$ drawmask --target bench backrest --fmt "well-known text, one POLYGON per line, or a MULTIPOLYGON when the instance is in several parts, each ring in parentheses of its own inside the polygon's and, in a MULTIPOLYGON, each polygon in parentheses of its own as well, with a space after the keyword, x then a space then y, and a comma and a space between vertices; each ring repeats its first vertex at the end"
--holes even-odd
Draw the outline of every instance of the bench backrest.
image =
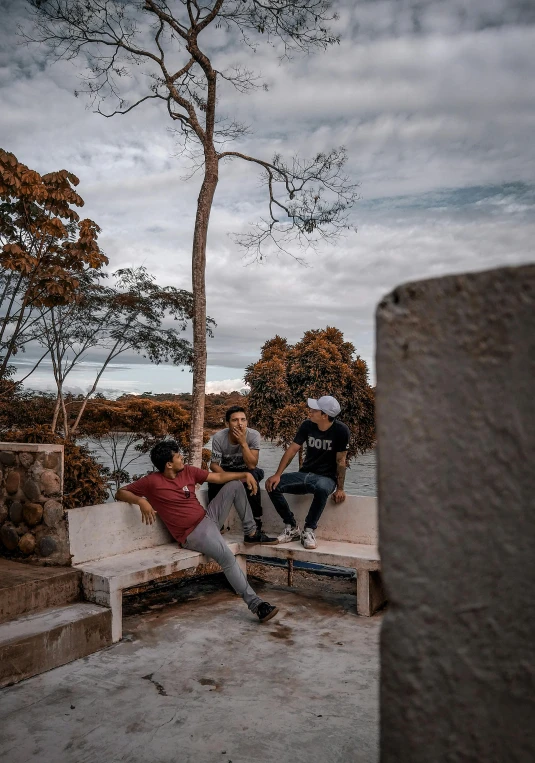
MULTIPOLYGON (((173 539, 159 518, 152 526, 141 523, 140 509, 127 503, 115 502, 68 510, 68 525, 71 557, 73 565, 173 542, 173 539)), ((321 540, 345 541, 361 544, 378 545, 377 524, 377 501, 374 497, 347 496, 346 501, 338 506, 329 500, 315 535, 321 540)), ((266 492, 262 489, 262 502, 264 515, 263 528, 267 533, 278 534, 283 530, 282 521, 276 513, 266 492)), ((288 502, 302 528, 312 496, 296 496, 288 495, 288 502)), ((242 533, 242 527, 234 508, 232 509, 227 523, 233 533, 242 533)), ((204 507, 207 502, 207 489, 197 490, 198 498, 204 507)))
POLYGON ((68 529, 72 564, 79 564, 146 548, 153 547, 172 542, 173 539, 159 518, 153 525, 143 525, 139 508, 123 502, 110 503, 78 508, 68 510, 68 529))
MULTIPOLYGON (((320 520, 316 533, 317 539, 375 545, 378 545, 378 530, 377 501, 375 497, 348 495, 342 504, 336 504, 329 499, 320 520)), ((263 530, 269 534, 280 534, 284 526, 282 521, 276 512, 266 491, 262 488, 263 530)), ((311 495, 298 496, 294 495, 286 495, 288 503, 302 529, 312 499, 311 495)), ((241 524, 233 508, 229 517, 228 525, 232 533, 238 533, 242 531, 241 524)), ((207 490, 202 487, 198 494, 201 501, 205 506, 207 490)))

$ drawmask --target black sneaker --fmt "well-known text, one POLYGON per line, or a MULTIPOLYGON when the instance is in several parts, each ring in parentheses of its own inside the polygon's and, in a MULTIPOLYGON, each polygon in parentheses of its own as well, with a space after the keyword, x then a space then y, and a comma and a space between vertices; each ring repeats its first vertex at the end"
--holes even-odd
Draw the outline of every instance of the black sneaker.
POLYGON ((278 538, 269 536, 263 532, 258 530, 252 535, 244 535, 244 542, 248 544, 278 544, 278 538))
POLYGON ((259 605, 256 613, 261 623, 265 622, 269 620, 278 613, 278 609, 275 605, 271 605, 267 602, 263 602, 259 605))

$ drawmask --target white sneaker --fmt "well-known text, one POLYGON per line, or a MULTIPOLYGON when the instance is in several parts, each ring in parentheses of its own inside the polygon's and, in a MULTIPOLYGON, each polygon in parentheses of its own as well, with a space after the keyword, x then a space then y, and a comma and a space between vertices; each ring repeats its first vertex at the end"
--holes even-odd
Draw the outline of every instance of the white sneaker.
POLYGON ((301 531, 299 526, 292 527, 291 525, 286 525, 283 533, 278 536, 278 544, 291 542, 300 539, 301 535, 301 531))
POLYGON ((317 546, 315 535, 313 530, 309 528, 305 528, 302 534, 301 538, 301 542, 305 549, 315 549, 317 546))

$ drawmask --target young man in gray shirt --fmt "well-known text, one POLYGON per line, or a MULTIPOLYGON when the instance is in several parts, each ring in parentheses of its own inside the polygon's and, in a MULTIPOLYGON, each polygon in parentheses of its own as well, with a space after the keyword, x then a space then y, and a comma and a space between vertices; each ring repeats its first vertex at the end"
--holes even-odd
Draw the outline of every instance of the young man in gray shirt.
MULTIPOLYGON (((279 540, 275 537, 269 537, 262 532, 262 509, 259 484, 265 474, 258 466, 261 437, 258 431, 248 428, 245 410, 239 406, 232 406, 225 413, 226 428, 213 435, 210 468, 212 472, 249 472, 257 482, 257 492, 254 494, 248 490, 247 495, 257 527, 258 542, 266 544, 271 543, 276 544, 279 540)), ((212 501, 220 489, 219 485, 208 483, 208 500, 212 501)))

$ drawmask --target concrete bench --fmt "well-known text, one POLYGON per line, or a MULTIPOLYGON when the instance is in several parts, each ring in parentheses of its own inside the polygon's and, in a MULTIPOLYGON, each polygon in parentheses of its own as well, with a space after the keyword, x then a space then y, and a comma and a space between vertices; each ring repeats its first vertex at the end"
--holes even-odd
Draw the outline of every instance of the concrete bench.
MULTIPOLYGON (((68 510, 70 550, 73 566, 82 571, 82 585, 86 600, 109 607, 112 612, 112 638, 115 643, 122 637, 122 595, 126 589, 163 579, 184 570, 194 570, 214 562, 202 554, 179 547, 160 520, 149 526, 142 524, 139 509, 128 504, 117 502, 68 510)), ((224 538, 246 573, 246 556, 251 555, 288 560, 290 582, 294 560, 353 568, 357 574, 357 613, 368 617, 384 603, 379 573, 380 563, 376 542, 376 500, 351 496, 341 507, 332 504, 332 511, 325 510, 325 521, 317 532, 318 546, 316 550, 306 550, 298 543, 269 546, 244 544, 240 523, 233 508, 228 521, 228 533, 224 538), (342 532, 351 533, 350 541, 341 539, 342 532)), ((267 531, 279 532, 281 523, 264 493, 264 526, 267 531)), ((290 496, 292 508, 299 520, 309 502, 306 497, 290 496)), ((206 489, 197 492, 201 503, 206 506, 206 489)))
MULTIPOLYGON (((246 547, 243 553, 268 558, 284 559, 288 561, 288 581, 291 585, 294 561, 313 563, 355 569, 357 576, 357 613, 362 616, 370 616, 386 602, 380 575, 380 560, 378 548, 378 538, 377 499, 373 497, 348 495, 345 501, 338 505, 329 500, 316 531, 317 549, 307 551, 299 542, 287 544, 246 547)), ((278 535, 283 529, 282 521, 275 510, 266 491, 261 490, 263 513, 263 530, 270 535, 278 535)), ((288 502, 301 528, 309 508, 312 496, 308 495, 302 496, 286 495, 288 502)), ((227 524, 230 534, 237 534, 241 526, 236 512, 232 510, 227 524)))

